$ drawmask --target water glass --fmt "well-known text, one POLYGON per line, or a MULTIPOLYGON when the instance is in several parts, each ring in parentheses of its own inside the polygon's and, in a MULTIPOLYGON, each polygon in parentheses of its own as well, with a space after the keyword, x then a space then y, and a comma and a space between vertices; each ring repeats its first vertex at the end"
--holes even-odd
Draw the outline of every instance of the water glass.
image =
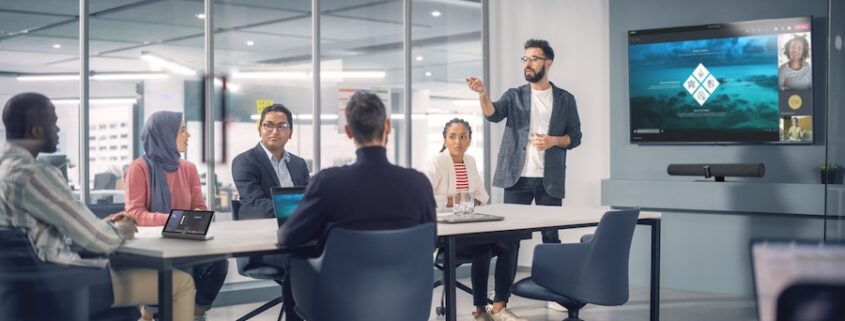
POLYGON ((463 209, 464 213, 464 214, 469 215, 473 214, 474 211, 475 201, 472 193, 464 192, 465 193, 461 193, 461 205, 463 209))

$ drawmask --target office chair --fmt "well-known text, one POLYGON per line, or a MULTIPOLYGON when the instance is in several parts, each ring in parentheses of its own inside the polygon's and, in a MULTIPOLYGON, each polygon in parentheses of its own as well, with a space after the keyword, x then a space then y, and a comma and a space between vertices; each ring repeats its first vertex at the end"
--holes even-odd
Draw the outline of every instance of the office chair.
MULTIPOLYGON (((281 289, 284 272, 277 267, 261 264, 261 256, 252 256, 250 257, 237 257, 236 261, 239 274, 251 278, 265 280, 271 280, 278 284, 281 289)), ((282 305, 282 296, 279 296, 257 308, 251 311, 236 321, 245 321, 277 305, 282 305)), ((235 221, 240 220, 239 211, 241 205, 239 200, 231 200, 232 217, 235 221)), ((277 320, 281 320, 284 313, 284 307, 282 306, 277 320)))
POLYGON ((393 321, 398 320, 421 321, 428 320, 431 305, 433 274, 430 268, 436 235, 433 222, 403 229, 368 231, 334 228, 328 232, 322 256, 315 258, 292 258, 290 269, 293 294, 297 303, 296 310, 304 319, 311 321, 393 321))
POLYGON ((622 305, 628 301, 628 267, 630 250, 634 229, 639 213, 638 209, 633 210, 611 211, 604 214, 592 238, 583 243, 571 244, 540 244, 535 247, 531 276, 520 281, 513 285, 512 291, 514 295, 533 299, 556 302, 567 308, 569 316, 565 321, 581 320, 578 315, 581 308, 589 303, 608 306, 622 305))
POLYGON ((117 176, 110 172, 103 172, 95 174, 94 179, 94 185, 93 190, 110 190, 115 189, 117 181, 117 176))
POLYGON ((136 307, 113 308, 102 311, 89 311, 89 301, 113 300, 111 288, 102 286, 110 282, 110 273, 108 269, 70 266, 40 261, 29 241, 25 231, 9 227, 0 227, 0 303, 0 320, 9 321, 50 321, 54 320, 99 321, 136 321, 141 315, 136 307))
MULTIPOLYGON (((434 266, 441 272, 441 279, 434 282, 433 285, 434 289, 444 285, 444 281, 442 275, 445 271, 445 253, 440 249, 439 249, 436 257, 434 266)), ((469 264, 473 261, 471 256, 456 252, 455 261, 455 268, 459 267, 460 265, 469 264)), ((440 305, 434 310, 437 316, 445 316, 445 291, 441 292, 440 305)), ((460 282, 456 281, 456 287, 468 294, 473 295, 473 289, 465 284, 460 282)), ((488 304, 493 304, 493 301, 488 298, 488 304)))

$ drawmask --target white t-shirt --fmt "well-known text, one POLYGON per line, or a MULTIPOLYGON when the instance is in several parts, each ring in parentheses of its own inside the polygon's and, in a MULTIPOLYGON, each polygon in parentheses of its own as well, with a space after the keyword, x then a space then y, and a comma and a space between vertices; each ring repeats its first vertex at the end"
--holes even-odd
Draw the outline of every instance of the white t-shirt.
POLYGON ((531 105, 529 131, 529 142, 526 151, 526 159, 521 176, 524 177, 544 177, 544 151, 540 151, 531 144, 530 140, 535 133, 548 134, 548 132, 553 105, 552 87, 546 90, 531 90, 531 105))

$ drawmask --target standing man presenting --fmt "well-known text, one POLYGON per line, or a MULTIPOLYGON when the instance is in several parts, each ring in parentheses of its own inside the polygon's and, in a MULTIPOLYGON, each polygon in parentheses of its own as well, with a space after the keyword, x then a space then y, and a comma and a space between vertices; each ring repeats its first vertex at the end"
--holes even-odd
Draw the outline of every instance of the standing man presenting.
MULTIPOLYGON (((580 145, 582 136, 579 117, 574 96, 565 90, 557 87, 548 80, 547 72, 552 66, 555 54, 546 40, 529 39, 524 46, 524 56, 520 58, 524 65, 524 75, 529 84, 507 90, 498 101, 492 102, 482 81, 474 76, 467 79, 469 88, 479 94, 483 113, 489 121, 499 122, 507 117, 506 126, 498 156, 498 163, 493 180, 493 186, 504 188, 504 203, 527 204, 561 206, 565 193, 566 151, 580 145)), ((556 229, 542 231, 544 243, 560 243, 556 229)))

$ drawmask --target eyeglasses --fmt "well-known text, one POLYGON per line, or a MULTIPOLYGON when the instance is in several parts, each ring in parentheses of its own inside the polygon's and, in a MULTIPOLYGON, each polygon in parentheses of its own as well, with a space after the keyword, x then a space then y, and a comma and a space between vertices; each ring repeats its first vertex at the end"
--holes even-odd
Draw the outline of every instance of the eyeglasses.
POLYGON ((530 56, 524 56, 519 58, 522 63, 525 63, 529 61, 533 63, 539 60, 547 60, 549 59, 544 57, 530 56))
POLYGON ((276 124, 268 122, 267 123, 263 123, 262 126, 265 130, 269 131, 273 131, 275 129, 281 131, 288 129, 292 128, 291 127, 290 123, 286 122, 283 122, 276 124))

